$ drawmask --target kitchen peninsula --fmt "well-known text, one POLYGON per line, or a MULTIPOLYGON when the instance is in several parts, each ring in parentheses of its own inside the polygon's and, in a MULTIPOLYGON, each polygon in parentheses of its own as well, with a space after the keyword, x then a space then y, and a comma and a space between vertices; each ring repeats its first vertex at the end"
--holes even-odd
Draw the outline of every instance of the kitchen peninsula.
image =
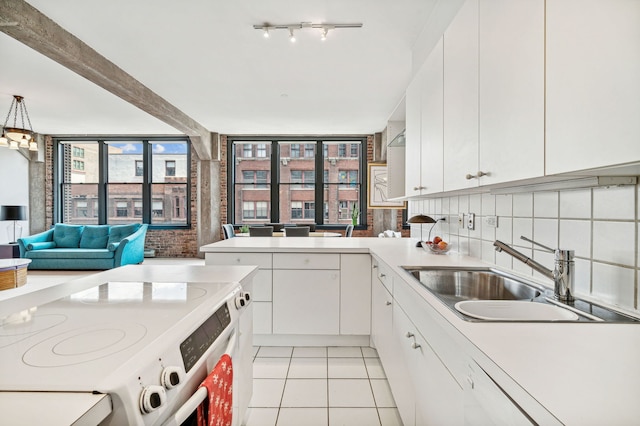
MULTIPOLYGON (((377 348, 404 423, 421 424, 431 421, 437 424, 483 424, 484 420, 508 424, 608 424, 625 425, 637 422, 635 405, 640 398, 637 382, 640 377, 640 327, 636 324, 567 322, 559 323, 511 323, 471 322, 463 320, 403 270, 401 266, 475 267, 488 265, 476 259, 456 254, 432 255, 416 247, 413 239, 351 238, 233 238, 201 247, 206 264, 254 264, 260 268, 254 282, 254 341, 273 345, 356 344, 367 338, 377 348)), ((552 283, 529 278, 548 287, 552 283)))

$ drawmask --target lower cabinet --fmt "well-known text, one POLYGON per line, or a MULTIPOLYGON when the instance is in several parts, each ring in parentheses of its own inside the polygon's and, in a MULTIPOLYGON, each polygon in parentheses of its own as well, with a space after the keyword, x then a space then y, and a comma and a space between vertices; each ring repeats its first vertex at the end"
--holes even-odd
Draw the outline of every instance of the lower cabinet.
POLYGON ((471 360, 468 366, 466 382, 464 386, 464 415, 465 425, 481 426, 488 425, 531 425, 536 424, 493 380, 483 369, 471 360))
POLYGON ((339 334, 340 304, 340 278, 339 270, 273 270, 273 334, 311 334, 334 335, 339 334))
MULTIPOLYGON (((394 336, 401 351, 401 357, 407 370, 413 396, 414 407, 404 407, 400 412, 405 424, 426 425, 462 425, 464 421, 463 413, 463 390, 437 356, 428 342, 398 304, 393 308, 393 328, 394 336), (413 409, 413 414, 409 411, 413 409)), ((396 400, 399 410, 401 404, 396 400)))

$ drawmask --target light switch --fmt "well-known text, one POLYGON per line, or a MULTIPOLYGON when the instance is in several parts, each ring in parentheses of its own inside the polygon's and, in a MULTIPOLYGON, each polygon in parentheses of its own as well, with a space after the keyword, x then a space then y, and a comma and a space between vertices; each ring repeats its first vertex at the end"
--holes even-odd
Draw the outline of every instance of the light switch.
POLYGON ((472 230, 476 229, 475 228, 475 214, 473 213, 468 213, 467 218, 467 229, 472 230))

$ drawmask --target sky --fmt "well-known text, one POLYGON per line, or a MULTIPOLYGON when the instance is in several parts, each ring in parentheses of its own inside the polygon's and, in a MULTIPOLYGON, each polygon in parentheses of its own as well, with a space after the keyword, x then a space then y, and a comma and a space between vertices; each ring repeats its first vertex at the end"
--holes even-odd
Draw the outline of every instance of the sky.
MULTIPOLYGON (((153 153, 160 154, 186 154, 188 146, 187 142, 167 142, 165 143, 152 143, 153 153)), ((133 154, 142 154, 142 143, 110 143, 109 145, 122 149, 124 153, 133 154)))

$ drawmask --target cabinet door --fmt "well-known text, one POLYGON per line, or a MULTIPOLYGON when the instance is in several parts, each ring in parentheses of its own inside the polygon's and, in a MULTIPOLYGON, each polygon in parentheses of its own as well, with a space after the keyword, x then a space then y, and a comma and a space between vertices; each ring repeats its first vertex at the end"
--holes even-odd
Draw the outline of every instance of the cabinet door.
POLYGON ((475 175, 479 169, 478 160, 478 0, 467 0, 462 7, 444 34, 444 191, 473 187, 478 185, 478 179, 466 179, 467 174, 475 175))
POLYGON ((392 318, 393 298, 380 279, 374 273, 372 281, 372 319, 371 338, 377 350, 386 371, 388 365, 393 362, 391 354, 393 353, 392 330, 392 318))
POLYGON ((371 258, 370 254, 343 254, 339 256, 341 260, 340 279, 340 334, 353 335, 369 335, 371 331, 371 258))
POLYGON ((472 426, 497 425, 530 425, 535 424, 525 412, 513 402, 511 398, 474 362, 470 360, 468 374, 468 379, 464 391, 464 424, 472 426))
POLYGON ((410 322, 402 310, 398 305, 394 305, 392 315, 392 330, 391 361, 387 364, 383 364, 388 377, 389 384, 391 388, 399 413, 405 426, 416 425, 415 413, 416 395, 413 383, 413 379, 414 373, 411 369, 409 362, 410 358, 407 347, 409 343, 405 333, 413 329, 410 322))
POLYGON ((640 1, 618 0, 547 0, 547 29, 546 152, 546 173, 551 174, 640 161, 640 52, 640 1))
MULTIPOLYGON (((420 163, 422 173, 421 178, 421 186, 426 188, 421 192, 428 194, 443 191, 443 113, 443 39, 441 38, 427 58, 425 65, 425 75, 421 113, 422 121, 420 163)), ((409 156, 418 154, 408 151, 409 156)))
POLYGON ((422 112, 421 108, 424 76, 424 65, 414 77, 407 89, 405 98, 406 110, 405 151, 405 196, 412 196, 421 194, 421 167, 420 163, 421 141, 421 129, 422 123, 421 116, 422 112))
POLYGON ((339 334, 340 283, 339 283, 339 270, 273 270, 273 334, 311 334, 334 335, 339 334))
POLYGON ((411 385, 415 393, 415 425, 462 425, 464 420, 463 409, 464 396, 462 389, 436 355, 426 340, 417 330, 415 326, 398 305, 395 305, 393 315, 394 332, 401 338, 400 347, 412 381, 411 385))
MULTIPOLYGON (((489 174, 480 179, 481 185, 542 176, 544 169, 544 0, 480 0, 479 5, 479 170, 489 174)), ((566 16, 567 20, 574 20, 573 12, 566 16)), ((575 11, 581 8, 576 0, 575 11)))

